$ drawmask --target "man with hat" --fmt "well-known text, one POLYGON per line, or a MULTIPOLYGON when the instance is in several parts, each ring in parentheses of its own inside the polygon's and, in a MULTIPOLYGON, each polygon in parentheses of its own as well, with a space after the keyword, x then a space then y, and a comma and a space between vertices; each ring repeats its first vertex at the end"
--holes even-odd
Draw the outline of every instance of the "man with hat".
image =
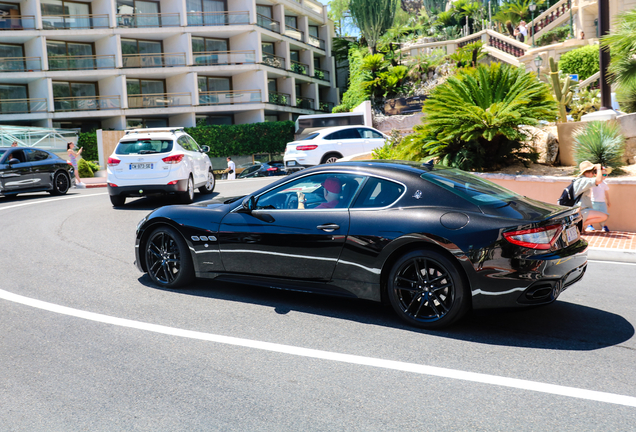
POLYGON ((599 164, 593 164, 588 161, 582 161, 579 166, 580 173, 578 178, 573 182, 574 196, 582 196, 577 206, 580 206, 580 212, 583 218, 583 225, 592 225, 597 223, 601 223, 607 220, 608 214, 593 209, 591 194, 592 189, 603 181, 603 167, 599 164))
MULTIPOLYGON (((333 208, 339 203, 340 195, 342 188, 342 183, 338 178, 334 177, 329 177, 322 184, 324 192, 324 197, 326 201, 314 208, 333 208)), ((298 198, 298 209, 305 209, 305 204, 306 200, 303 192, 297 192, 298 198)))

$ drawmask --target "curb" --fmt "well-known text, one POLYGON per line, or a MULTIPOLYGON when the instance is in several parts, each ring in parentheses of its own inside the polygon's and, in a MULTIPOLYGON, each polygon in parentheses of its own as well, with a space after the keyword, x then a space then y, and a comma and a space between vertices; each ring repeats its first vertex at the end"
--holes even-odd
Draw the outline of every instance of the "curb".
POLYGON ((636 250, 626 249, 617 249, 594 247, 588 247, 588 260, 609 261, 621 262, 630 263, 636 263, 636 250))
POLYGON ((98 188, 107 187, 107 184, 105 183, 97 183, 95 184, 85 184, 85 188, 98 188))

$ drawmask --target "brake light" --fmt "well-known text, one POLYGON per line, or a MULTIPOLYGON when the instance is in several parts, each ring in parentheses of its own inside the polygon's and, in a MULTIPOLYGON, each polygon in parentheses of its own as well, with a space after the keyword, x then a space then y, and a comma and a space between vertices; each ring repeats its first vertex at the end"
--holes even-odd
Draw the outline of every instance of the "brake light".
POLYGON ((167 164, 175 164, 179 163, 183 160, 184 156, 184 154, 176 154, 178 155, 167 156, 169 157, 162 158, 162 161, 167 164))
POLYGON ((503 233, 504 238, 508 241, 513 244, 532 249, 548 250, 554 245, 563 229, 562 225, 551 225, 545 227, 522 230, 503 233))
POLYGON ((170 182, 166 185, 174 185, 178 183, 178 180, 175 180, 170 182))
POLYGON ((116 166, 121 162, 120 160, 115 158, 109 157, 107 163, 108 166, 116 166))
POLYGON ((270 167, 269 169, 268 167, 266 171, 276 171, 279 169, 275 167, 270 167))
POLYGON ((313 150, 317 148, 319 146, 317 145, 300 145, 296 147, 296 150, 305 151, 313 150))
POLYGON ((114 187, 115 188, 119 186, 113 183, 109 183, 108 184, 110 187, 114 187))

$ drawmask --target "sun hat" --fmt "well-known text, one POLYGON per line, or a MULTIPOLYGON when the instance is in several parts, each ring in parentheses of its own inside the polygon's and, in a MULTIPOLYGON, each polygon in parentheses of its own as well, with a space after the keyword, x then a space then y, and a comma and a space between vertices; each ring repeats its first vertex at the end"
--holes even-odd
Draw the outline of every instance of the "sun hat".
POLYGON ((586 172, 595 169, 595 165, 589 161, 584 161, 580 163, 579 168, 580 174, 578 175, 582 175, 586 172))
POLYGON ((328 178, 324 181, 323 186, 326 190, 332 193, 340 193, 342 188, 342 185, 339 179, 333 177, 329 177, 331 178, 328 178))

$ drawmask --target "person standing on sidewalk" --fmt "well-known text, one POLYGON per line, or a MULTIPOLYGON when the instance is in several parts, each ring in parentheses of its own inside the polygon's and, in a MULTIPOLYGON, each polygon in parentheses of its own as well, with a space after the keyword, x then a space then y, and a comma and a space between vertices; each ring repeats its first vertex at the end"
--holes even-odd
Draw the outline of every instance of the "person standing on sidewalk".
POLYGON ((73 167, 76 181, 76 186, 80 187, 85 185, 81 181, 80 176, 79 178, 78 161, 83 150, 83 147, 76 151, 74 149, 75 145, 72 141, 67 144, 67 152, 69 156, 69 161, 73 167))
POLYGON ((230 180, 234 180, 236 177, 235 169, 236 170, 235 164, 231 159, 230 157, 227 157, 227 170, 226 168, 227 175, 227 179, 230 180))
MULTIPOLYGON (((609 216, 608 208, 612 205, 610 204, 609 191, 609 187, 604 180, 599 184, 592 188, 592 201, 593 209, 605 213, 609 216)), ((612 172, 612 167, 604 167, 602 170, 603 177, 605 177, 612 172)), ((604 232, 609 233, 609 229, 607 225, 600 224, 602 225, 600 229, 604 232)))
POLYGON ((599 164, 593 164, 588 161, 582 161, 579 166, 580 173, 578 178, 573 182, 574 196, 581 196, 580 202, 576 205, 580 207, 580 212, 583 218, 583 226, 587 225, 586 232, 594 231, 593 224, 597 223, 601 223, 607 220, 608 216, 607 214, 593 209, 591 194, 591 189, 603 182, 602 166, 599 164))

